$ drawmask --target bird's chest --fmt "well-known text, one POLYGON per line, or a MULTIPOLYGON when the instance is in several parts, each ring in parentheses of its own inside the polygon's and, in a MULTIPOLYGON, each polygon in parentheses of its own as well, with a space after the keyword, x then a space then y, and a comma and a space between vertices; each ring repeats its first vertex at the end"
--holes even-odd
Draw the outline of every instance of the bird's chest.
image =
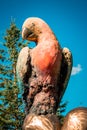
POLYGON ((37 47, 33 49, 31 53, 31 63, 35 68, 37 71, 45 73, 51 73, 49 72, 53 70, 52 69, 56 61, 57 57, 57 50, 54 46, 50 45, 52 46, 45 46, 41 45, 43 46, 37 45, 39 46, 35 46, 37 47))

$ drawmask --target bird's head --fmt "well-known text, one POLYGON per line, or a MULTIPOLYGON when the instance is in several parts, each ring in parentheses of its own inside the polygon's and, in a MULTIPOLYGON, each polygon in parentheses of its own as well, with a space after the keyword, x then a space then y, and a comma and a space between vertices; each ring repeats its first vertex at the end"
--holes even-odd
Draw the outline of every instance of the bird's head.
POLYGON ((42 26, 46 23, 45 22, 39 18, 32 17, 27 19, 26 19, 22 27, 22 38, 30 41, 34 41, 37 42, 38 40, 38 38, 42 32, 42 28, 45 26, 42 26))

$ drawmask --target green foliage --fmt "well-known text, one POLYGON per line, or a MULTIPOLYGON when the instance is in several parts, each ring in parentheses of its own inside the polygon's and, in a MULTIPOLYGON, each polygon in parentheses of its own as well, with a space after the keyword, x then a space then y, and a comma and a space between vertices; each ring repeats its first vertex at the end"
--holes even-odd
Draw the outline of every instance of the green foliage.
POLYGON ((16 65, 18 54, 20 50, 22 47, 27 45, 27 43, 24 43, 21 38, 20 31, 16 26, 14 22, 11 22, 10 28, 6 30, 6 35, 4 37, 5 43, 3 43, 3 47, 0 48, 0 130, 12 130, 10 129, 17 130, 21 130, 22 125, 24 117, 23 106, 23 104, 22 99, 20 95, 20 90, 18 86, 16 74, 16 65))
POLYGON ((63 113, 65 112, 66 108, 68 102, 67 102, 62 103, 61 101, 59 108, 57 110, 56 114, 58 117, 60 121, 60 122, 62 126, 64 121, 64 117, 63 113))

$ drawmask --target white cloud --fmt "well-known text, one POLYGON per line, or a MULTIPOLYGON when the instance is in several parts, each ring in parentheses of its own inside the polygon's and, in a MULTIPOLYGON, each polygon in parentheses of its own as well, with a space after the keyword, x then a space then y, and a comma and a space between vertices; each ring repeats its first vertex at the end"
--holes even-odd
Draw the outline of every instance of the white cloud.
POLYGON ((72 70, 71 75, 75 75, 79 73, 81 70, 82 72, 82 68, 80 64, 79 64, 75 67, 76 66, 72 67, 72 70))

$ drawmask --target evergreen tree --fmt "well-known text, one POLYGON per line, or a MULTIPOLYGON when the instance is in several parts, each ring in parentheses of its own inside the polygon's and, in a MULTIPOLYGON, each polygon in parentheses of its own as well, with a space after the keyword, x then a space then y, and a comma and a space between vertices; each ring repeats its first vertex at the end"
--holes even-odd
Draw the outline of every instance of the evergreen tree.
POLYGON ((65 112, 66 108, 68 102, 67 101, 63 103, 62 104, 62 100, 57 110, 56 115, 57 115, 59 120, 61 124, 62 126, 63 124, 65 115, 64 117, 63 113, 65 112))
POLYGON ((20 34, 21 34, 19 29, 16 26, 14 22, 11 22, 10 28, 6 30, 6 35, 4 37, 5 42, 0 50, 0 130, 9 130, 11 129, 16 130, 20 130, 22 126, 24 116, 23 107, 22 97, 20 95, 20 88, 18 86, 16 74, 16 64, 19 52, 22 47, 27 45, 27 43, 23 44, 25 43, 21 40, 20 34))

